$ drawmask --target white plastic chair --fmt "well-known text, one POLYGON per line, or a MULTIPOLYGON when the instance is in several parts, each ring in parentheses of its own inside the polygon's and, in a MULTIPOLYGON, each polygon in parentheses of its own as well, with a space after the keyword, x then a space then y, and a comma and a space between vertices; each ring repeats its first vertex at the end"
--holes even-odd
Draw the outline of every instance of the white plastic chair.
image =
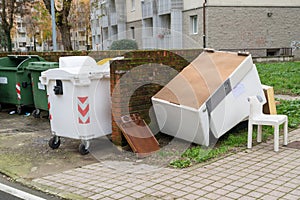
POLYGON ((274 150, 275 152, 279 151, 279 125, 283 124, 284 122, 284 128, 283 145, 287 145, 288 141, 288 117, 285 115, 268 115, 263 113, 262 110, 262 100, 260 96, 252 96, 248 98, 248 100, 250 104, 250 112, 248 124, 248 148, 252 148, 252 139, 253 125, 258 125, 257 136, 257 142, 261 142, 262 140, 262 127, 263 125, 267 125, 274 126, 274 150))

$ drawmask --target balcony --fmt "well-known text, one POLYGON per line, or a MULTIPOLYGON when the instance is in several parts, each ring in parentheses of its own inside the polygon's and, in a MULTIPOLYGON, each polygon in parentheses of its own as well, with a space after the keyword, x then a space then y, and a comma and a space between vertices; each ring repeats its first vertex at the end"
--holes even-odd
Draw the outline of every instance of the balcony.
POLYGON ((157 48, 156 41, 154 37, 144 37, 142 41, 143 48, 146 49, 155 49, 157 48))
POLYGON ((114 13, 110 13, 110 19, 111 21, 110 20, 111 25, 117 25, 117 14, 115 11, 114 13))
POLYGON ((22 27, 18 27, 17 29, 19 33, 26 33, 26 29, 22 27))
POLYGON ((154 17, 153 16, 153 1, 146 1, 148 2, 144 2, 142 5, 142 17, 143 19, 148 18, 154 17))
POLYGON ((97 35, 101 35, 101 30, 98 26, 95 30, 95 31, 97 35))
POLYGON ((158 14, 161 15, 171 13, 172 8, 173 9, 182 10, 183 8, 183 1, 181 0, 158 0, 158 14))
POLYGON ((104 16, 101 18, 102 24, 101 22, 102 26, 103 27, 108 27, 108 16, 104 16))
POLYGON ((97 28, 92 28, 92 35, 96 35, 97 33, 97 28))
POLYGON ((166 14, 171 12, 171 0, 159 0, 158 3, 158 14, 161 15, 166 14))
POLYGON ((168 34, 164 35, 159 33, 159 34, 153 36, 153 37, 150 36, 146 37, 148 36, 143 37, 143 48, 146 49, 178 49, 182 48, 182 42, 180 36, 172 34, 168 34))
POLYGON ((27 39, 26 41, 26 37, 19 37, 16 39, 18 43, 26 43, 27 39))

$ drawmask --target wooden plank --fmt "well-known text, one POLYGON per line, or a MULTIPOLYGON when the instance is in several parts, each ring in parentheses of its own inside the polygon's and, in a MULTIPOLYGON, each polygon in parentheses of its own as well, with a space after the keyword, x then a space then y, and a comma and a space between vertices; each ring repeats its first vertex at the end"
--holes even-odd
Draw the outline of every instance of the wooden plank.
POLYGON ((131 115, 126 115, 121 117, 121 121, 120 128, 121 129, 124 136, 134 153, 136 153, 138 157, 145 157, 156 151, 160 149, 158 141, 157 141, 152 132, 145 122, 138 114, 129 114, 131 115))
POLYGON ((262 85, 263 90, 267 101, 266 105, 265 103, 263 107, 263 112, 266 114, 276 115, 277 113, 275 99, 274 95, 274 91, 273 87, 265 85, 262 85))

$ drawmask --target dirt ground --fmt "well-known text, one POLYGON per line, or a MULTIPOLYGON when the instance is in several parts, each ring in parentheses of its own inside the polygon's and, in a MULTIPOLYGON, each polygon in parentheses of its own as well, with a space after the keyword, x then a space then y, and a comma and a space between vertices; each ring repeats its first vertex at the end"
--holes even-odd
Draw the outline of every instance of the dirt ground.
POLYGON ((48 145, 48 140, 51 138, 50 127, 48 119, 43 118, 37 119, 29 116, 13 114, 13 115, 8 114, 9 110, 5 110, 0 113, 0 171, 10 176, 18 178, 31 179, 46 175, 52 174, 76 167, 96 162, 92 155, 81 156, 77 151, 78 141, 64 139, 62 147, 56 150, 52 150, 48 145))
POLYGON ((0 172, 4 173, 14 178, 32 179, 53 174, 97 162, 118 161, 130 161, 134 163, 141 163, 158 166, 166 167, 171 160, 179 158, 182 152, 190 146, 191 144, 159 133, 156 137, 161 146, 161 150, 145 158, 138 158, 131 150, 129 146, 121 148, 112 144, 107 136, 91 140, 90 153, 87 155, 80 155, 78 148, 80 141, 68 138, 61 138, 61 144, 58 149, 53 150, 48 146, 48 142, 51 137, 51 130, 49 121, 47 117, 35 118, 31 115, 27 116, 24 114, 20 115, 16 114, 8 114, 14 109, 3 109, 0 113, 0 172))

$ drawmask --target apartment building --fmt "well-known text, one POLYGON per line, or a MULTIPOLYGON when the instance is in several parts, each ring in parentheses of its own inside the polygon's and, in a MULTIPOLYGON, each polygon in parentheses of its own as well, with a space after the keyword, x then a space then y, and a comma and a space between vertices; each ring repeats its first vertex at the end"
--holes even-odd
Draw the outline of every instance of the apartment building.
POLYGON ((73 50, 87 50, 91 49, 91 45, 92 45, 91 41, 91 37, 90 24, 91 16, 86 13, 90 13, 90 4, 89 0, 73 0, 72 7, 69 17, 71 28, 70 32, 71 34, 71 38, 72 46, 73 50))
POLYGON ((103 50, 108 49, 112 42, 116 40, 125 39, 126 37, 126 20, 127 22, 126 3, 128 1, 120 0, 91 0, 91 13, 92 35, 92 46, 94 50, 103 50))
POLYGON ((14 28, 12 32, 13 34, 12 41, 13 49, 16 51, 30 51, 34 49, 34 43, 36 43, 36 48, 40 51, 42 47, 37 44, 37 38, 40 34, 40 30, 35 25, 32 20, 28 17, 31 12, 32 6, 30 6, 39 0, 32 0, 25 3, 23 4, 18 7, 17 6, 17 11, 15 13, 15 17, 14 28))
POLYGON ((169 0, 90 0, 98 3, 96 7, 92 5, 92 27, 93 49, 108 49, 112 41, 124 38, 133 39, 137 41, 140 49, 152 49, 161 48, 165 49, 188 48, 195 48, 208 47, 218 49, 248 49, 255 48, 260 56, 275 55, 281 55, 285 46, 293 49, 293 53, 296 57, 300 57, 299 48, 300 50, 300 14, 300 0, 294 0, 285 1, 275 0, 252 0, 254 1, 239 0, 169 0))
POLYGON ((27 44, 30 43, 30 39, 28 38, 26 33, 26 29, 23 23, 21 16, 17 16, 16 21, 16 25, 17 25, 15 33, 15 37, 13 38, 13 42, 15 50, 20 51, 25 51, 27 50, 26 45, 28 48, 27 44))

